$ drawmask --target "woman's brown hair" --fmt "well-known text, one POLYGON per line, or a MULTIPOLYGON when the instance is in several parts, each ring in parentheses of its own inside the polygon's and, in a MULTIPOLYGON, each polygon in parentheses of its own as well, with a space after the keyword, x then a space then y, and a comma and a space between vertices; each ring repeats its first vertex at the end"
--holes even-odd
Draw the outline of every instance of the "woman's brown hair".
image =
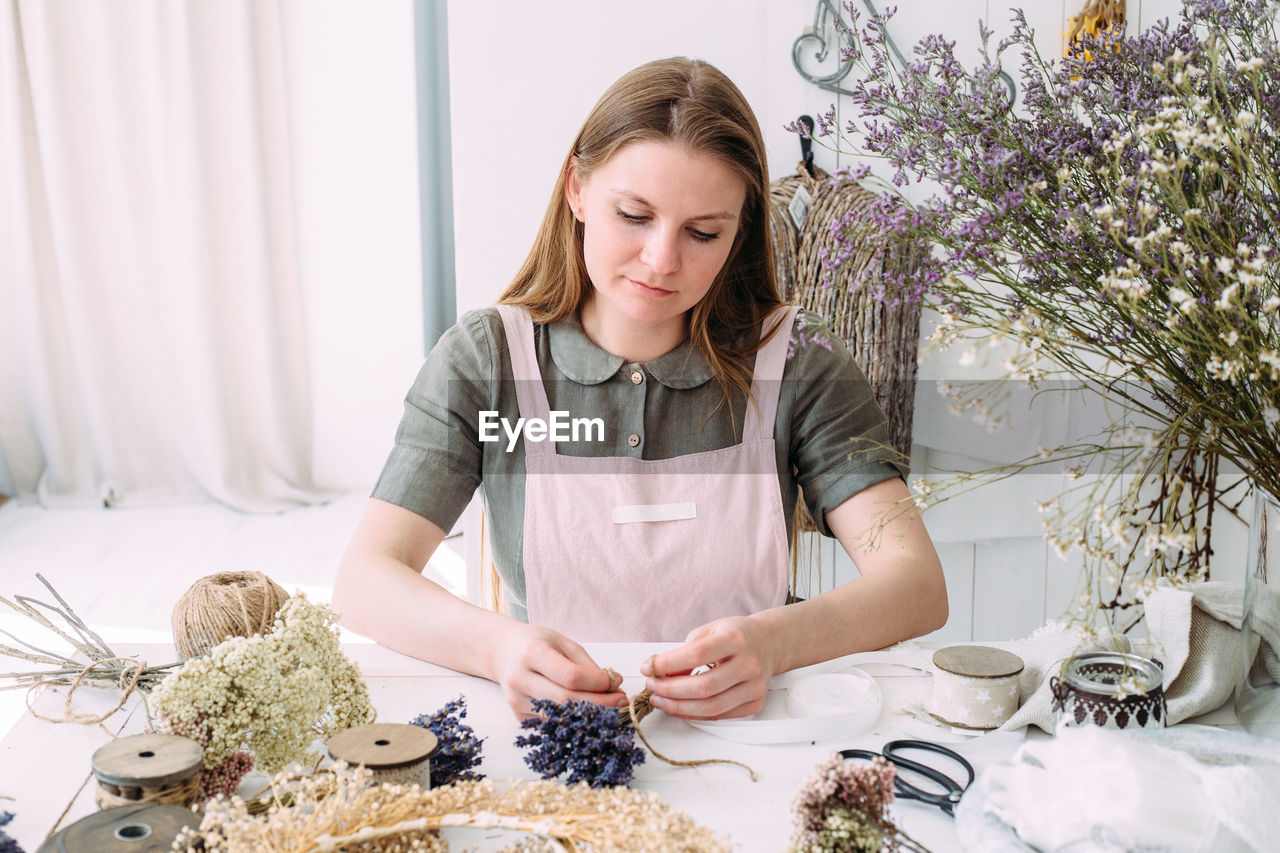
POLYGON ((562 167, 535 242, 519 273, 498 301, 526 307, 535 322, 552 323, 578 311, 592 290, 584 260, 582 224, 570 212, 565 193, 567 172, 572 163, 583 181, 625 146, 642 141, 664 141, 686 146, 689 150, 719 158, 739 175, 747 188, 736 238, 724 265, 705 297, 690 310, 690 337, 731 400, 736 390, 748 398, 752 375, 745 361, 772 333, 757 341, 756 334, 768 313, 782 304, 777 294, 767 207, 769 194, 766 152, 759 126, 743 94, 722 72, 705 62, 677 57, 650 62, 625 74, 606 91, 585 120, 562 167))

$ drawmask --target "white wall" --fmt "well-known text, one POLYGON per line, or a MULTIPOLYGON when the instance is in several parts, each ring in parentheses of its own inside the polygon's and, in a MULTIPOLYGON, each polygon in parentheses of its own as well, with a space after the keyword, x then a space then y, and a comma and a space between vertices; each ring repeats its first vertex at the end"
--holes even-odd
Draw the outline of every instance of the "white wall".
MULTIPOLYGON (((459 312, 493 303, 523 260, 549 199, 556 173, 582 120, 598 96, 618 75, 650 59, 679 54, 707 59, 735 80, 755 109, 765 133, 773 178, 791 173, 799 158, 798 139, 782 128, 802 113, 816 115, 830 107, 834 96, 803 79, 791 65, 792 43, 814 23, 816 0, 658 0, 645 4, 606 4, 582 1, 480 3, 449 3, 451 96, 459 312)), ((1063 611, 1074 595, 1079 563, 1057 559, 1044 543, 1033 501, 1061 490, 1059 478, 1026 476, 943 505, 925 515, 943 559, 952 599, 952 620, 938 639, 1005 639, 1024 634, 1063 611)), ((890 32, 905 55, 920 37, 937 32, 954 41, 961 60, 976 61, 980 44, 977 22, 983 18, 994 31, 992 46, 1011 31, 1010 10, 1023 6, 1044 57, 1060 56, 1067 19, 1082 8, 1085 0, 900 0, 890 32)), ((980 446, 981 436, 946 422, 928 386, 922 384, 917 406, 914 454, 924 465, 940 464, 946 453, 980 446)), ((1180 0, 1129 0, 1130 31, 1178 14, 1180 0)), ((856 571, 830 539, 815 548, 825 583, 844 581, 856 571)), ((1220 577, 1231 580, 1242 527, 1219 517, 1220 577)), ((955 352, 929 358, 921 367, 921 378, 972 378, 975 369, 960 367, 955 352)), ((829 170, 852 160, 819 148, 816 163, 829 170)), ((1019 441, 1033 441, 1045 424, 1027 424, 1019 441)), ((468 530, 477 529, 478 513, 473 510, 465 520, 468 530)))
POLYGON ((404 396, 422 361, 423 347, 413 15, 412 0, 370 3, 353 0, 284 0, 286 70, 294 162, 299 270, 306 302, 310 370, 314 403, 312 443, 317 484, 323 488, 364 491, 371 489, 394 438, 404 396))

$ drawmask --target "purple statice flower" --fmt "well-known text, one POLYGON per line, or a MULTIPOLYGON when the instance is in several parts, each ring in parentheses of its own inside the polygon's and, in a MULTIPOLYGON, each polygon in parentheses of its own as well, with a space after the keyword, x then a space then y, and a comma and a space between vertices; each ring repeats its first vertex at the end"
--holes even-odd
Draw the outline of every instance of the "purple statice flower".
POLYGON ((426 728, 438 737, 439 744, 437 752, 431 757, 430 782, 432 788, 437 788, 460 781, 472 781, 481 779, 484 775, 471 770, 482 762, 481 750, 483 739, 477 737, 472 727, 460 721, 467 716, 466 700, 463 695, 447 703, 433 714, 421 714, 411 720, 411 724, 426 728))
POLYGON ((529 749, 524 757, 526 764, 545 779, 552 779, 567 774, 566 784, 583 782, 594 788, 625 785, 633 779, 633 766, 645 762, 645 752, 635 745, 635 728, 624 722, 619 709, 584 701, 555 702, 535 698, 532 704, 536 716, 524 719, 520 727, 529 733, 518 735, 514 744, 529 749))
MULTIPOLYGON (((21 846, 11 837, 0 828, 0 853, 23 853, 21 846)), ((14 817, 13 813, 6 811, 0 812, 0 827, 6 826, 14 817)))

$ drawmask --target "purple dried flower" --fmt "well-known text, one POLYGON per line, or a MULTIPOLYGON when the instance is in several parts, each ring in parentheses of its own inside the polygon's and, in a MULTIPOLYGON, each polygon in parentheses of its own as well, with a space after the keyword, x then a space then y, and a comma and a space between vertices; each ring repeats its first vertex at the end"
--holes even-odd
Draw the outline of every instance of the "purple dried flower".
POLYGON ((547 780, 567 774, 566 784, 584 782, 594 788, 629 784, 633 777, 633 766, 645 762, 645 752, 635 745, 635 728, 623 721, 620 709, 583 701, 556 703, 549 700, 535 699, 532 704, 536 716, 521 721, 521 728, 530 732, 516 737, 515 745, 530 748, 524 758, 527 765, 547 780))
POLYGON ((411 720, 411 724, 425 727, 437 736, 439 743, 438 751, 431 757, 430 784, 433 789, 460 781, 473 781, 481 779, 484 775, 471 770, 481 763, 482 739, 476 736, 473 728, 460 721, 467 716, 466 700, 463 695, 447 703, 433 714, 422 714, 411 720))
MULTIPOLYGON (((23 853, 21 846, 12 838, 2 830, 0 830, 0 853, 23 853)), ((0 827, 6 826, 14 817, 13 813, 6 811, 0 812, 0 827)))

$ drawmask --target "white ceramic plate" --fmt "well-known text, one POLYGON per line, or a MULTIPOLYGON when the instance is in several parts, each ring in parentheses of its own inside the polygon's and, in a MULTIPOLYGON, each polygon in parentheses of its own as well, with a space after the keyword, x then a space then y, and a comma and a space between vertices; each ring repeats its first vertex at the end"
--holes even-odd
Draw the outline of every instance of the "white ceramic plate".
POLYGON ((724 739, 747 744, 765 744, 842 739, 846 740, 870 729, 880 716, 882 701, 880 688, 872 677, 856 667, 843 670, 850 677, 838 692, 850 700, 847 711, 832 713, 799 713, 787 703, 789 690, 794 687, 812 696, 806 689, 815 686, 815 680, 828 677, 823 675, 787 679, 787 687, 771 689, 763 710, 749 718, 709 721, 686 720, 692 727, 724 739))

